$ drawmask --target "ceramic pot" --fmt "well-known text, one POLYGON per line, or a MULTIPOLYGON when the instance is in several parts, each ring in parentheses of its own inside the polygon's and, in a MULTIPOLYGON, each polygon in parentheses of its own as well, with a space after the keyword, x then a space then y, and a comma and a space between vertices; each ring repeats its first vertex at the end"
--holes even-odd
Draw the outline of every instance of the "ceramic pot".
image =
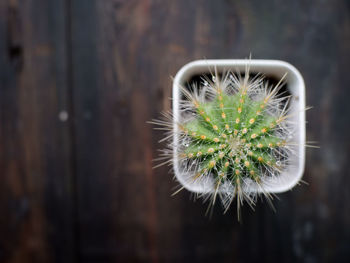
MULTIPOLYGON (((293 124, 293 138, 289 138, 295 143, 295 153, 290 157, 289 164, 278 177, 271 177, 265 184, 264 191, 271 193, 278 193, 286 191, 294 187, 299 181, 303 175, 305 158, 305 90, 304 81, 301 75, 297 69, 287 62, 275 60, 240 60, 230 59, 228 60, 199 60, 188 63, 179 70, 174 79, 172 97, 173 95, 173 105, 174 123, 176 123, 180 115, 180 111, 179 104, 181 96, 180 86, 185 86, 195 76, 209 74, 214 71, 215 66, 219 73, 230 70, 234 73, 239 73, 244 74, 247 63, 249 63, 251 73, 261 73, 267 78, 273 78, 279 80, 286 72, 285 84, 288 91, 292 96, 290 102, 290 112, 292 115, 291 119, 293 124)), ((174 170, 176 178, 187 190, 197 193, 209 193, 213 191, 212 185, 198 180, 191 180, 189 175, 181 173, 176 152, 174 152, 174 170)), ((179 142, 179 138, 176 131, 178 125, 174 125, 175 133, 173 140, 175 150, 179 142)), ((262 190, 253 185, 249 191, 258 192, 262 190)))

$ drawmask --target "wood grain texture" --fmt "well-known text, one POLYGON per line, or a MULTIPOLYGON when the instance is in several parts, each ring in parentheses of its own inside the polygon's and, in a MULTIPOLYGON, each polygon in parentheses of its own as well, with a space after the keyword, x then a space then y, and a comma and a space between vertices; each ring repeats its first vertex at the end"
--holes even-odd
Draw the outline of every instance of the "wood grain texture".
POLYGON ((67 262, 75 262, 75 239, 73 209, 74 186, 72 184, 73 169, 71 151, 71 122, 59 120, 60 112, 69 112, 68 97, 67 65, 65 6, 55 1, 1 1, 0 10, 0 54, 1 58, 0 111, 0 146, 1 188, 0 209, 1 213, 0 234, 0 262, 49 262, 55 260, 67 262))
POLYGON ((347 262, 350 258, 350 182, 348 166, 350 143, 348 138, 350 106, 347 100, 350 95, 348 70, 350 54, 350 7, 346 0, 279 1, 207 0, 186 1, 134 0, 107 0, 30 1, 10 0, 0 2, 0 179, 0 262, 275 262, 347 262), (168 166, 152 170, 152 159, 156 158, 162 135, 145 122, 159 116, 160 111, 171 109, 171 77, 188 61, 206 58, 247 58, 251 52, 255 59, 282 59, 297 67, 305 79, 307 103, 315 108, 307 112, 307 140, 317 141, 321 148, 307 151, 304 180, 309 182, 281 195, 274 202, 277 212, 273 212, 265 202, 258 202, 254 212, 244 205, 242 223, 237 222, 234 208, 224 215, 218 204, 211 219, 204 216, 207 205, 190 200, 192 195, 185 190, 174 197, 170 196, 176 186, 168 166))

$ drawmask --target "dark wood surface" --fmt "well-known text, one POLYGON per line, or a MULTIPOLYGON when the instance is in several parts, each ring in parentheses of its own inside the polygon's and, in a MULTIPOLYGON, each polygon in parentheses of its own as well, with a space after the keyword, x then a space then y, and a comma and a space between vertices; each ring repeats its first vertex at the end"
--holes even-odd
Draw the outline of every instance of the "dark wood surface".
POLYGON ((349 170, 350 90, 350 6, 347 0, 278 1, 182 0, 173 1, 73 0, 0 0, 0 263, 33 262, 348 262, 350 255, 350 176, 349 170), (273 212, 265 202, 259 202, 254 212, 244 205, 242 223, 237 222, 234 208, 224 216, 220 207, 216 207, 212 218, 205 217, 206 205, 190 200, 190 193, 183 191, 174 197, 170 196, 176 185, 166 167, 153 170, 151 160, 157 156, 158 141, 162 135, 145 122, 159 116, 159 111, 171 109, 171 78, 183 64, 195 59, 210 58, 245 58, 251 51, 253 58, 286 60, 297 67, 305 78, 307 103, 315 107, 307 113, 307 140, 316 140, 321 148, 307 150, 304 180, 310 182, 281 195, 274 202, 277 212, 273 212))

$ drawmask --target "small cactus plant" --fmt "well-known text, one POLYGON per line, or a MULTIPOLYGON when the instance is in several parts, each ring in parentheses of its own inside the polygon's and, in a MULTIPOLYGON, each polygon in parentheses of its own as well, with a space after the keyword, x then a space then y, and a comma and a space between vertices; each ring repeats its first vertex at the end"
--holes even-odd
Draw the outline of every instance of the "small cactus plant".
POLYGON ((219 195, 226 212, 235 197, 237 201, 238 219, 240 207, 245 199, 251 207, 255 204, 257 197, 257 192, 261 192, 270 202, 271 194, 264 190, 265 179, 271 177, 278 177, 289 163, 289 158, 293 154, 293 142, 290 141, 292 130, 289 118, 289 103, 290 97, 279 93, 285 76, 275 86, 271 86, 260 75, 250 76, 248 64, 243 75, 229 72, 218 74, 217 70, 209 76, 203 76, 200 84, 192 84, 190 88, 180 87, 183 96, 180 102, 181 115, 175 117, 170 113, 164 113, 164 120, 154 120, 150 123, 157 125, 159 129, 166 130, 167 134, 164 139, 168 141, 168 148, 163 150, 158 160, 162 161, 159 165, 170 164, 178 160, 181 172, 186 174, 194 181, 201 181, 210 186, 206 192, 199 194, 210 200, 210 206, 214 204, 219 195), (180 143, 174 144, 173 139, 174 135, 180 143))

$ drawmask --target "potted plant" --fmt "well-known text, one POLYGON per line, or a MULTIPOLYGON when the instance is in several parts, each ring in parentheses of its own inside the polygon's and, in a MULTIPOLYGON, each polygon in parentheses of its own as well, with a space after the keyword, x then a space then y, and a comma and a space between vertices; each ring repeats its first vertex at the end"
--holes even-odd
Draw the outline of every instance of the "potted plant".
POLYGON ((303 174, 305 154, 305 90, 303 78, 296 68, 286 62, 274 60, 197 60, 182 67, 175 76, 173 84, 173 105, 172 112, 163 114, 165 119, 151 121, 167 132, 165 139, 169 142, 159 158, 162 164, 172 164, 176 179, 181 183, 181 189, 186 189, 209 201, 210 207, 219 198, 226 212, 236 198, 238 214, 243 200, 253 207, 258 195, 262 193, 269 201, 274 194, 289 190, 299 182, 303 174))

